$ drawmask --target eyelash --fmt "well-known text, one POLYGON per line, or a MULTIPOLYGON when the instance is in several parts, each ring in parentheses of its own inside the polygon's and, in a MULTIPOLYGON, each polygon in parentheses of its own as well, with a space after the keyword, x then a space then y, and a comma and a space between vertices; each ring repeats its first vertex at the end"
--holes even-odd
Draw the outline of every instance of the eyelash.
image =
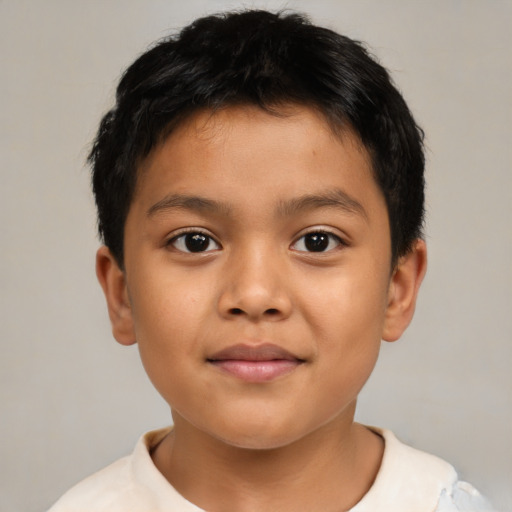
POLYGON ((291 246, 291 248, 299 252, 314 253, 324 253, 332 251, 340 247, 348 245, 342 238, 329 231, 322 229, 318 229, 306 233, 300 236, 291 246), (308 250, 307 244, 306 237, 315 235, 320 235, 321 237, 326 237, 327 241, 327 246, 324 248, 322 248, 325 241, 325 238, 318 240, 312 242, 317 243, 319 248, 323 250, 308 250), (301 241, 304 248, 298 249, 297 246, 301 241), (335 247, 330 247, 332 244, 332 242, 335 242, 335 247))
MULTIPOLYGON (((207 233, 198 229, 191 229, 183 231, 169 239, 166 243, 166 246, 171 246, 179 252, 190 254, 207 253, 221 249, 221 245, 211 236, 207 233), (207 243, 206 250, 201 250, 193 251, 187 244, 186 236, 203 237, 207 243), (209 249, 212 243, 216 246, 214 249, 209 249)), ((199 241, 197 237, 195 241, 199 241)))
MULTIPOLYGON (((190 254, 207 253, 222 249, 222 247, 211 235, 199 229, 191 229, 183 231, 169 239, 166 243, 166 246, 171 246, 178 251, 183 253, 190 254), (196 237, 195 241, 199 244, 196 248, 197 250, 193 250, 187 242, 186 236, 191 236, 196 237), (206 244, 203 251, 200 243, 206 244), (213 243, 214 249, 210 248, 213 243)), ((298 252, 311 253, 324 253, 329 252, 343 246, 348 245, 342 238, 327 230, 319 229, 302 234, 296 241, 291 244, 290 248, 298 252), (312 246, 308 247, 307 236, 315 237, 315 235, 319 238, 311 240, 311 244, 316 244, 316 248, 321 250, 316 250, 312 246), (332 242, 336 244, 332 248, 332 242)), ((194 240, 188 240, 191 244, 194 240)))

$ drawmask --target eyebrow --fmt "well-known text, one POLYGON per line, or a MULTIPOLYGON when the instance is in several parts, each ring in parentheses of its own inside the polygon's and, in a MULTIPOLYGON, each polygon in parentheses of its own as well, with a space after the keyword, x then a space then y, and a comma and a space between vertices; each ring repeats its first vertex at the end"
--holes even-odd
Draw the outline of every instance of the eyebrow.
POLYGON ((181 209, 193 211, 197 211, 203 213, 215 213, 222 212, 227 213, 230 211, 230 207, 226 204, 214 200, 201 197, 178 194, 172 194, 165 197, 150 207, 147 212, 147 216, 150 217, 158 213, 176 209, 181 209))
MULTIPOLYGON (((301 212, 311 210, 322 208, 332 208, 341 210, 347 213, 361 216, 368 220, 367 213, 362 204, 340 189, 333 189, 323 193, 313 194, 309 194, 288 200, 281 201, 278 205, 277 212, 279 216, 292 216, 301 212)), ((147 211, 147 216, 151 217, 161 212, 177 209, 181 209, 209 214, 218 213, 229 214, 232 209, 228 204, 203 197, 178 194, 172 194, 165 197, 150 207, 147 211)))
POLYGON ((361 216, 368 220, 368 215, 362 204, 341 189, 333 189, 323 193, 306 195, 281 202, 278 208, 279 214, 283 216, 291 216, 300 212, 310 210, 321 208, 330 208, 343 210, 344 212, 361 216))

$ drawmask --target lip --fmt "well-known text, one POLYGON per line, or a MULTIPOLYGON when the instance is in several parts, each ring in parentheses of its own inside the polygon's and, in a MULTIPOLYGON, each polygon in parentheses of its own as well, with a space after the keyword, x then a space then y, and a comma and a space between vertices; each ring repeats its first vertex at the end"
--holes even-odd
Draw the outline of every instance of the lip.
POLYGON ((266 343, 258 345, 250 345, 240 344, 231 346, 215 353, 207 359, 208 363, 237 378, 249 382, 267 382, 288 374, 292 372, 300 366, 305 361, 279 346, 272 344, 266 343))

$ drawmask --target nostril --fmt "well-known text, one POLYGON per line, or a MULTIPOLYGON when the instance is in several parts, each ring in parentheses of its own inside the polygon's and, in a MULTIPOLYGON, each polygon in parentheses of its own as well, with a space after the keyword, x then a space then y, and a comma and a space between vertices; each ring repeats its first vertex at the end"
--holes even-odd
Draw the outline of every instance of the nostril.
MULTIPOLYGON (((230 314, 236 316, 243 315, 245 311, 240 308, 231 308, 229 311, 230 314)), ((270 316, 275 316, 279 314, 279 310, 275 308, 270 308, 266 310, 265 309, 264 314, 270 316)))

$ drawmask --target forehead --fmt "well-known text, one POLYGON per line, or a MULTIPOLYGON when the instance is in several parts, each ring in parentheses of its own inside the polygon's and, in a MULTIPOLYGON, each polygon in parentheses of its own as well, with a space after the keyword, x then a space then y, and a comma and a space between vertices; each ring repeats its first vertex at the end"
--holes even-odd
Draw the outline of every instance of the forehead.
POLYGON ((254 208, 270 207, 277 209, 276 203, 289 201, 310 195, 333 196, 339 191, 360 203, 369 203, 364 209, 373 207, 384 199, 374 179, 370 156, 355 133, 349 129, 334 131, 323 115, 312 109, 293 105, 282 109, 276 114, 251 106, 228 107, 217 111, 201 111, 192 115, 174 129, 149 155, 141 164, 132 207, 145 208, 146 213, 154 211, 156 204, 172 194, 191 195, 218 202, 228 208, 250 203, 254 208))
MULTIPOLYGON (((146 180, 150 169, 158 166, 157 161, 167 160, 168 164, 176 170, 186 161, 201 160, 203 165, 211 166, 227 157, 234 157, 236 153, 240 159, 249 158, 253 161, 257 154, 263 156, 272 154, 277 167, 280 161, 289 157, 285 149, 293 148, 295 155, 300 155, 306 163, 315 158, 330 154, 333 148, 339 149, 341 143, 346 154, 342 160, 347 160, 348 153, 358 158, 373 177, 372 159, 358 136, 349 125, 341 127, 329 122, 323 114, 316 109, 294 104, 282 106, 269 112, 253 105, 228 106, 218 110, 200 110, 190 115, 173 127, 141 162, 138 167, 137 178, 137 185, 142 185, 146 180)), ((195 174, 193 166, 189 171, 195 174)), ((319 173, 315 178, 322 179, 319 173)))

